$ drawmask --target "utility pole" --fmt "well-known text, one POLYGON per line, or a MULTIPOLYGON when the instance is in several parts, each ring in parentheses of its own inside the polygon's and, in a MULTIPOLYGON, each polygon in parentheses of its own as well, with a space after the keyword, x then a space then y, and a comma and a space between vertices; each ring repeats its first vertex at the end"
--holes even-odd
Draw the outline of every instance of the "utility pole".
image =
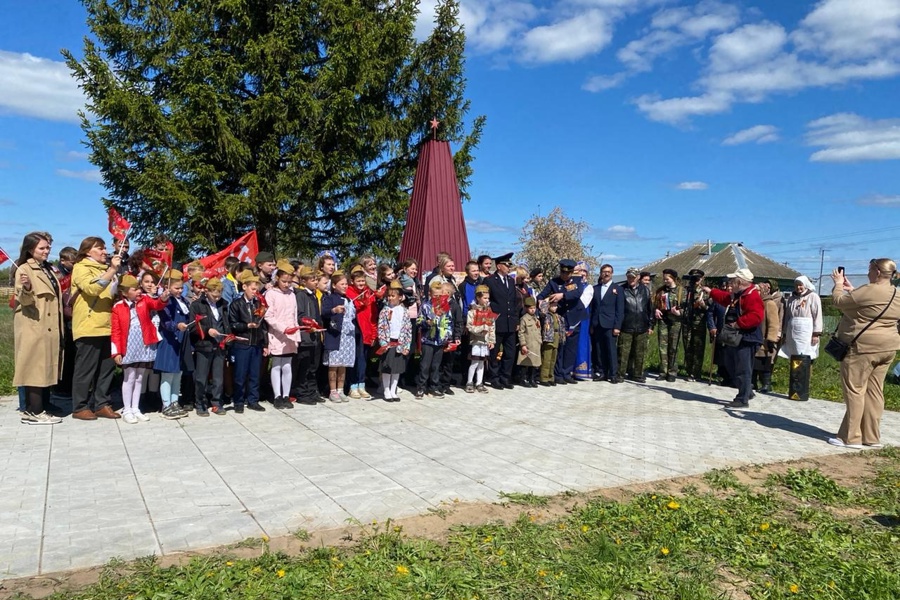
POLYGON ((820 268, 819 277, 817 281, 817 293, 822 294, 822 289, 821 285, 823 274, 824 261, 825 251, 824 247, 820 249, 820 268))

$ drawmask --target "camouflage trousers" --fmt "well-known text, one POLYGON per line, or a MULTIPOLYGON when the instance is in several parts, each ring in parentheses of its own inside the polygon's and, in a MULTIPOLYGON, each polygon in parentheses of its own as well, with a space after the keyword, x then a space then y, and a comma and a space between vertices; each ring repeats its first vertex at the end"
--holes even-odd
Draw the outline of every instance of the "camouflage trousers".
POLYGON ((677 355, 682 323, 678 320, 669 318, 665 318, 656 322, 659 349, 660 371, 660 376, 664 377, 670 374, 674 376, 678 374, 677 359, 677 355))
POLYGON ((628 374, 635 378, 644 378, 644 363, 648 347, 649 335, 646 331, 638 333, 621 332, 617 339, 618 369, 618 373, 619 377, 623 377, 628 374))
POLYGON ((707 332, 705 318, 696 320, 692 323, 684 323, 684 342, 685 366, 688 376, 698 380, 702 379, 703 373, 703 366, 705 355, 707 332))

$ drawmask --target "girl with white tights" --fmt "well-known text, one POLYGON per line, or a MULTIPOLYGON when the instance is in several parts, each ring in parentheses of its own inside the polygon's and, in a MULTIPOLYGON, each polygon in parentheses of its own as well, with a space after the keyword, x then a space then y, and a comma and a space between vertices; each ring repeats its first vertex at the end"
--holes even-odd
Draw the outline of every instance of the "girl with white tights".
POLYGON ((265 317, 268 327, 268 347, 271 367, 270 376, 274 396, 273 404, 276 409, 292 409, 293 405, 290 400, 290 393, 292 382, 292 359, 296 355, 300 338, 296 299, 293 289, 293 278, 294 268, 288 261, 282 260, 278 262, 273 282, 275 285, 265 293, 266 308, 265 317))

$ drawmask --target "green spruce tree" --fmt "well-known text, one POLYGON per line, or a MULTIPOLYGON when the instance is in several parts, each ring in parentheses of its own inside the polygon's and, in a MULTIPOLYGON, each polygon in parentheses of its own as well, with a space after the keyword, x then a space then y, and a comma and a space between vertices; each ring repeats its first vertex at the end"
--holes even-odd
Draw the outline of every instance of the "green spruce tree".
POLYGON ((431 36, 419 44, 413 37, 417 0, 172 0, 84 0, 92 37, 85 39, 83 60, 62 52, 89 100, 82 121, 93 163, 100 168, 108 193, 103 202, 114 205, 132 222, 139 242, 163 231, 172 237, 180 251, 210 251, 224 246, 244 231, 256 228, 262 247, 303 255, 330 246, 344 255, 368 250, 387 256, 395 254, 401 238, 419 145, 428 132, 427 120, 442 119, 441 137, 457 145, 457 176, 464 190, 471 175, 472 152, 484 127, 482 116, 467 126, 463 51, 466 37, 458 20, 458 0, 442 0, 431 36))

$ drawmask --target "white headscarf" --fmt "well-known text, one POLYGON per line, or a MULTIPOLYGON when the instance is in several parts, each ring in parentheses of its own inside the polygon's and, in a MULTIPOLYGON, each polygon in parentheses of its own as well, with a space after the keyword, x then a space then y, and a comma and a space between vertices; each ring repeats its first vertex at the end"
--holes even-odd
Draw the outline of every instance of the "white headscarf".
POLYGON ((815 292, 815 286, 811 282, 807 276, 802 275, 794 279, 795 282, 799 282, 803 284, 806 290, 811 292, 815 292))

